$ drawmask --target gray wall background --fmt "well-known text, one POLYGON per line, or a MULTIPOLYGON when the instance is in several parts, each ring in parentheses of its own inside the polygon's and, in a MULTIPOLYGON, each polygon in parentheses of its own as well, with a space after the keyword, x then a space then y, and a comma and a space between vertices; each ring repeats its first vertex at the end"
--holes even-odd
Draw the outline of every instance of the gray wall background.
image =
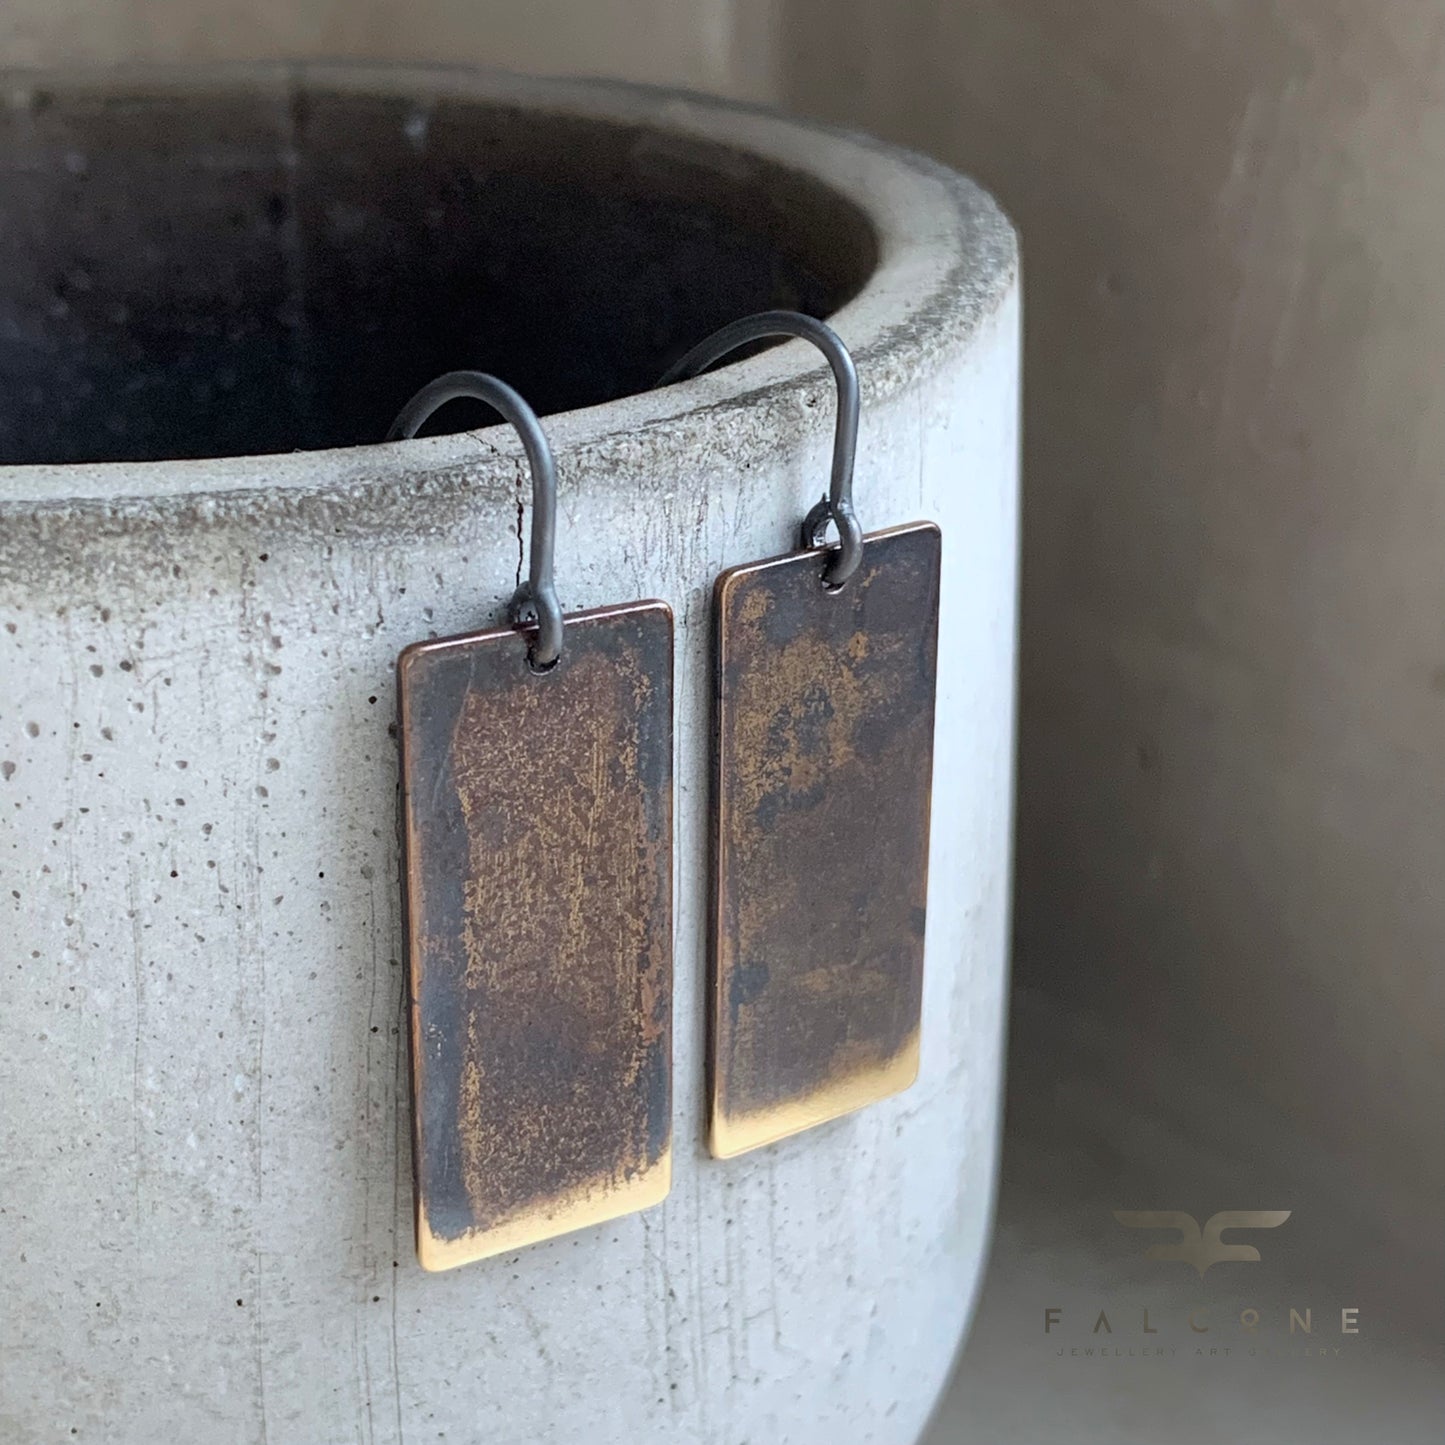
POLYGON ((1096 1118, 1095 1160, 1138 1207, 1295 1207, 1318 1260, 1352 1270, 1393 1307, 1438 1310, 1445 1120, 1445 486, 1445 249, 1445 15, 1409 0, 888 0, 527 0, 398 4, 390 0, 10 0, 0 15, 0 57, 11 63, 306 55, 470 61, 537 70, 601 72, 722 91, 858 125, 935 153, 991 186, 1023 230, 1028 299, 1025 534, 1013 1126, 1042 1138, 1071 1116, 1096 1118))
POLYGON ((1015 975, 1015 1122, 1045 1133, 1054 1113, 1124 1106, 1103 1140, 1123 1198, 1173 1197, 1202 1211, 1288 1200, 1314 1255, 1300 1269, 1339 1270, 1366 1291, 1378 1319, 1411 1307, 1439 1322, 1445 1117, 1445 337, 1445 16, 1432 6, 1328 0, 1023 0, 962 6, 939 1, 791 0, 782 68, 786 101, 923 146, 976 175, 999 195, 1023 233, 1027 327, 1024 580, 1015 975), (1072 1072, 1095 1088, 1058 1087, 1072 1072))

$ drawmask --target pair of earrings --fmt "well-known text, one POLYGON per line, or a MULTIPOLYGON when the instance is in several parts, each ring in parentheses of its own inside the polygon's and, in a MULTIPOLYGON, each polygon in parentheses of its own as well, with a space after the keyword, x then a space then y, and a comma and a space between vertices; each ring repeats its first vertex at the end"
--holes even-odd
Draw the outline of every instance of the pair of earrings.
MULTIPOLYGON (((409 646, 398 662, 417 1249, 423 1267, 441 1270, 649 1206, 667 1195, 671 1177, 673 614, 665 602, 644 600, 562 616, 553 583, 556 495, 554 462, 537 417, 511 387, 477 372, 442 376, 407 403, 390 436, 409 437, 444 402, 467 395, 488 402, 520 432, 533 477, 529 578, 512 597, 507 627, 409 646)), ((747 341, 800 336, 821 348, 837 379, 839 403, 830 491, 803 519, 798 551, 723 572, 715 587, 711 969, 709 1023, 710 1151, 719 1158, 745 1152, 909 1087, 918 1069, 941 539, 930 522, 864 536, 850 501, 859 412, 857 371, 842 341, 821 321, 772 311, 726 326, 680 359, 660 384, 695 375, 747 341)))

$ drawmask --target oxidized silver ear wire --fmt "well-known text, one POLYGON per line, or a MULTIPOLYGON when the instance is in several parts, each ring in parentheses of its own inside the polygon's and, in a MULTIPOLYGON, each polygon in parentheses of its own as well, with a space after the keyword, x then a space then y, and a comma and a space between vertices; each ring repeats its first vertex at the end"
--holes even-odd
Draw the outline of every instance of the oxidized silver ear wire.
POLYGON ((829 490, 804 517, 800 529, 802 549, 823 547, 829 522, 835 526, 838 541, 827 561, 824 581, 831 587, 840 587, 855 573, 861 559, 863 534, 853 508, 852 491, 861 404, 859 382, 851 353, 830 326, 801 313, 780 310, 765 312, 730 323, 700 342, 669 367, 657 384, 661 387, 696 376, 732 352, 752 342, 772 338, 795 338, 808 340, 822 352, 832 370, 837 388, 837 406, 829 490))
POLYGON ((436 378, 413 396, 398 415, 386 437, 388 442, 412 438, 436 411, 453 400, 476 399, 490 404, 519 432, 532 474, 532 512, 528 580, 515 591, 507 611, 514 627, 536 626, 537 632, 528 655, 534 667, 543 671, 555 664, 562 646, 563 620, 553 581, 557 489, 554 459, 536 414, 514 389, 491 375, 473 371, 453 371, 436 378))

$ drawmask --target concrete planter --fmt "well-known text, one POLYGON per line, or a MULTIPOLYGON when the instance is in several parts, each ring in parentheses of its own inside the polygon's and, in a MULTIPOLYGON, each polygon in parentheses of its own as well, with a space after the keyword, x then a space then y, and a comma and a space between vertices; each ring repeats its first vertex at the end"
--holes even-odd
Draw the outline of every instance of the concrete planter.
POLYGON ((2 424, 0 466, 0 855, 7 912, 0 1034, 0 1437, 22 1441, 392 1442, 913 1441, 972 1308, 986 1245, 997 1149, 1010 826, 1016 548, 1017 269, 1012 230, 988 198, 959 176, 882 145, 719 103, 634 89, 438 72, 292 69, 9 82, 0 131, 2 424), (394 831, 393 658, 406 642, 492 621, 517 578, 521 451, 507 429, 372 446, 409 390, 435 372, 462 363, 500 371, 546 410, 562 476, 557 583, 567 610, 648 596, 670 599, 678 616, 676 1184, 660 1209, 440 1277, 413 1264, 394 831), (854 350, 865 389, 857 500, 866 527, 935 518, 945 547, 922 1077, 899 1099, 727 1164, 701 1149, 709 594, 721 566, 783 551, 826 478, 833 398, 816 355, 794 343, 660 393, 635 395, 677 350, 720 322, 773 303, 825 310, 854 350))

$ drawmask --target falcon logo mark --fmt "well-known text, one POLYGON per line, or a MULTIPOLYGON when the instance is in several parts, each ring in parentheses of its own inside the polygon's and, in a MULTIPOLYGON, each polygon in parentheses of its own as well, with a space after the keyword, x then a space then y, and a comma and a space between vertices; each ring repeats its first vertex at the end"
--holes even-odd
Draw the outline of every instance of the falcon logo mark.
POLYGON ((1119 1224, 1136 1229, 1171 1229, 1180 1235, 1178 1243, 1152 1245, 1145 1253, 1150 1260, 1184 1262, 1195 1268, 1201 1279, 1212 1265, 1224 1262, 1258 1262, 1261 1254, 1253 1245, 1226 1243, 1220 1238, 1225 1230, 1277 1228, 1289 1218, 1293 1211, 1226 1211, 1211 1215, 1202 1228, 1192 1215, 1179 1211, 1137 1211, 1117 1210, 1112 1213, 1119 1224))

